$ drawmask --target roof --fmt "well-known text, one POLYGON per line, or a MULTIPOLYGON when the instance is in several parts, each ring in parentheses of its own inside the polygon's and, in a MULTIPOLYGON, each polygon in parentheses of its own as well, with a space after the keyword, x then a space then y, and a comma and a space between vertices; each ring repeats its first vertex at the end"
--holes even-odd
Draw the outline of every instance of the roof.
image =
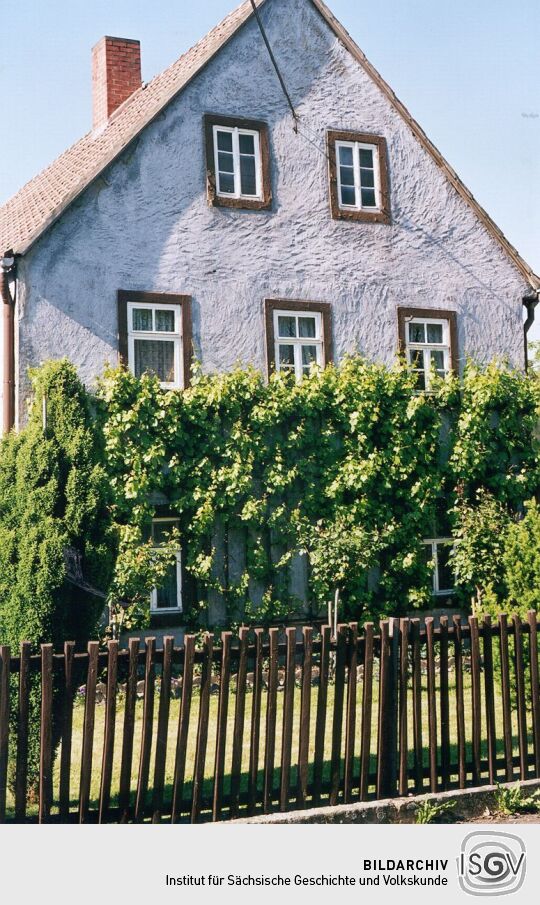
MULTIPOLYGON (((126 148, 137 136, 191 81, 229 41, 253 14, 251 0, 246 0, 168 68, 130 96, 111 117, 103 130, 88 133, 27 184, 0 208, 0 251, 12 250, 17 254, 25 254, 39 237, 58 219, 67 208, 126 148)), ((540 280, 469 191, 452 168, 322 0, 310 0, 337 37, 378 86, 460 195, 464 199, 533 289, 540 289, 540 280)), ((256 0, 257 6, 262 6, 265 0, 256 0)))

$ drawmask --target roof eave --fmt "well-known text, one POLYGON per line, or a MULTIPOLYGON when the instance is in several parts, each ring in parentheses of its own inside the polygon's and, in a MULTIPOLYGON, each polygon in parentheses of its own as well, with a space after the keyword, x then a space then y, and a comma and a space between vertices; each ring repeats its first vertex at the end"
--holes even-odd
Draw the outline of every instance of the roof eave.
MULTIPOLYGON (((175 99, 209 64, 221 49, 226 46, 253 15, 253 10, 249 7, 233 30, 210 56, 201 62, 184 82, 165 95, 156 109, 132 130, 128 137, 124 136, 113 148, 102 162, 73 189, 51 213, 40 227, 34 231, 24 243, 13 249, 17 255, 24 256, 41 237, 88 188, 98 178, 127 150, 132 143, 161 113, 165 107, 175 99)), ((255 0, 258 8, 262 7, 267 0, 255 0)), ((122 106, 128 103, 129 98, 122 106)))

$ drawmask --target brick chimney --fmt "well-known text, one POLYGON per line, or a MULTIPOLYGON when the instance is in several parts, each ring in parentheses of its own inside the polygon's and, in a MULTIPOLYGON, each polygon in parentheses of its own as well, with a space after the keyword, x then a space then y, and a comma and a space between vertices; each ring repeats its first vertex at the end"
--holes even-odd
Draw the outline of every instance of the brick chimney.
POLYGON ((141 58, 139 41, 105 36, 92 48, 93 129, 98 129, 105 125, 112 113, 135 91, 141 87, 141 58))

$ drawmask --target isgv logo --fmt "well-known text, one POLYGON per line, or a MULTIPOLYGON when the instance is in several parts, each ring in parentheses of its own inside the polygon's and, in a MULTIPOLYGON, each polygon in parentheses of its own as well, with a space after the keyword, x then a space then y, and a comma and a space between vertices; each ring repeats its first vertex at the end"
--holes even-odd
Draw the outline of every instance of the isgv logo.
POLYGON ((526 851, 524 842, 516 835, 499 832, 473 832, 466 836, 462 843, 460 855, 458 859, 458 872, 460 885, 463 891, 471 895, 482 896, 495 896, 508 895, 517 891, 523 885, 526 869, 526 851))

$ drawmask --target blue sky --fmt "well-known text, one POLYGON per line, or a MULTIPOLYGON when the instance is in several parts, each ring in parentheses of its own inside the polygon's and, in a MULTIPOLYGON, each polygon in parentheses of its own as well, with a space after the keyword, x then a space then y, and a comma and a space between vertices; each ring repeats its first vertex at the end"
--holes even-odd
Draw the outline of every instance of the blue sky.
MULTIPOLYGON (((538 77, 538 47, 540 43, 540 3, 536 0, 458 0, 385 0, 384 4, 357 0, 328 0, 333 11, 475 195, 536 272, 540 272, 540 81, 538 77)), ((104 34, 141 39, 144 80, 149 80, 216 24, 236 4, 234 0, 98 0, 88 3, 81 0, 18 0, 10 20, 10 34, 0 57, 0 82, 4 111, 0 148, 0 204, 91 126, 90 47, 104 34)))

